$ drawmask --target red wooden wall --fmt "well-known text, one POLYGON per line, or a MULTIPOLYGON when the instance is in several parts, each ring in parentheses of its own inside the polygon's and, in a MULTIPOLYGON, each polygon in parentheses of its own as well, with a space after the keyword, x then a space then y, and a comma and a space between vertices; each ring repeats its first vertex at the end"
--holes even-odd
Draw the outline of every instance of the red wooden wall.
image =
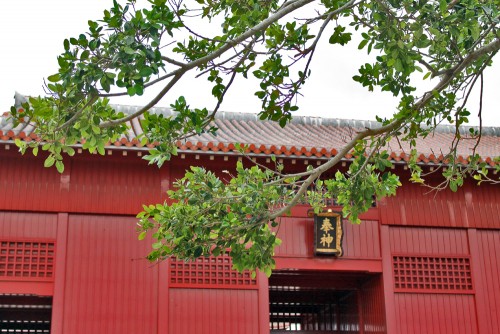
POLYGON ((53 213, 12 212, 0 211, 0 236, 4 238, 38 239, 50 239, 55 240, 57 236, 57 215, 53 213))
POLYGON ((52 213, 10 212, 0 211, 0 292, 17 294, 22 293, 39 293, 43 295, 53 295, 55 272, 55 256, 57 252, 57 215, 52 213))
POLYGON ((466 181, 463 187, 459 188, 457 192, 446 191, 432 192, 429 188, 411 184, 407 184, 397 190, 397 196, 384 199, 380 204, 381 224, 411 226, 427 226, 461 228, 500 228, 498 217, 500 217, 500 192, 497 185, 483 184, 479 186, 471 181, 466 181))
POLYGON ((374 334, 382 334, 386 333, 386 325, 384 305, 383 285, 382 276, 378 275, 363 284, 360 293, 360 298, 359 302, 361 307, 362 321, 361 325, 365 334, 373 333, 374 334))
POLYGON ((254 334, 265 333, 265 330, 259 329, 259 298, 257 290, 201 289, 171 288, 169 294, 169 333, 182 334, 202 333, 209 334, 229 333, 248 334, 254 334))
MULTIPOLYGON (((150 167, 132 152, 125 156, 119 151, 104 159, 81 155, 68 160, 64 175, 58 175, 55 170, 42 168, 42 158, 27 158, 3 152, 0 156, 0 239, 17 240, 50 240, 56 245, 54 280, 16 282, 0 278, 0 293, 34 293, 54 295, 53 333, 121 333, 125 332, 164 333, 267 333, 268 312, 267 279, 261 275, 254 285, 222 285, 175 283, 172 279, 172 261, 154 267, 142 259, 149 249, 148 241, 139 242, 134 230, 135 216, 143 203, 163 202, 166 191, 174 178, 179 177, 190 164, 204 164, 196 159, 177 160, 161 169, 150 167)), ((279 236, 285 241, 276 251, 277 268, 377 274, 359 287, 359 294, 349 297, 362 299, 345 304, 343 333, 357 332, 359 326, 367 333, 497 333, 500 326, 500 222, 500 191, 490 185, 476 188, 468 184, 456 193, 446 192, 425 195, 425 188, 407 184, 398 191, 398 197, 386 199, 364 216, 362 225, 344 224, 344 257, 338 258, 313 257, 312 248, 312 219, 308 218, 304 208, 293 211, 292 216, 283 218, 279 236), (431 273, 430 264, 440 267, 431 273)), ((209 164, 221 170, 234 163, 217 156, 209 164)))
MULTIPOLYGON (((10 210, 62 212, 79 212, 94 213, 137 214, 142 208, 142 204, 161 202, 165 199, 165 192, 168 188, 169 180, 168 166, 160 170, 156 168, 147 168, 147 163, 136 156, 111 156, 106 159, 78 156, 66 159, 64 173, 60 174, 54 169, 43 168, 43 159, 16 155, 10 155, 1 153, 0 158, 0 188, 4 194, 0 201, 0 210, 10 210)), ((114 154, 119 155, 120 151, 114 154)))
POLYGON ((62 313, 62 333, 153 333, 157 332, 158 274, 158 266, 149 263, 143 258, 150 248, 147 242, 138 242, 134 228, 136 221, 133 217, 85 215, 69 215, 67 243, 66 271, 64 285, 64 309, 62 313))
MULTIPOLYGON (((378 222, 371 220, 363 220, 363 223, 359 225, 350 224, 346 219, 343 223, 344 236, 343 241, 343 249, 344 253, 341 259, 376 259, 380 260, 381 256, 380 250, 378 222)), ((312 229, 313 219, 306 217, 287 217, 281 218, 281 225, 277 236, 286 241, 276 249, 276 257, 290 257, 313 258, 313 227, 312 229)))
POLYGON ((499 332, 500 326, 500 231, 496 230, 478 230, 477 233, 470 233, 471 239, 476 238, 474 246, 477 246, 477 254, 474 254, 474 271, 476 275, 476 293, 477 297, 476 301, 478 312, 479 327, 482 333, 494 334, 499 332))
POLYGON ((390 239, 390 250, 392 255, 394 284, 394 305, 397 333, 478 333, 478 325, 475 293, 476 289, 483 289, 482 284, 474 281, 467 230, 463 229, 411 227, 391 227, 389 231, 390 239))

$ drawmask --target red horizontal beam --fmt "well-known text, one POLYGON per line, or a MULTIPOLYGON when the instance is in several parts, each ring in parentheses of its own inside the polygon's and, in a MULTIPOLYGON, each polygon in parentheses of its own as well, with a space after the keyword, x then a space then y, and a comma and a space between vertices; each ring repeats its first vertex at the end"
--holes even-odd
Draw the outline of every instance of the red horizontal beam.
POLYGON ((382 260, 351 260, 335 258, 288 258, 290 257, 284 258, 277 257, 275 258, 276 264, 276 270, 292 269, 311 270, 327 270, 344 271, 382 273, 382 260))
POLYGON ((52 296, 54 288, 54 282, 15 282, 9 281, 11 282, 0 281, 0 292, 8 294, 32 294, 44 296, 52 296))

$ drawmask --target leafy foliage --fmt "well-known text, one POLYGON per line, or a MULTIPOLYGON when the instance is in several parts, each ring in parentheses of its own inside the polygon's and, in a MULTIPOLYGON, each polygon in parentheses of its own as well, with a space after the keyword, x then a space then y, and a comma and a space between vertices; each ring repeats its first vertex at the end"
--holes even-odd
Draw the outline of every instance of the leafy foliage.
MULTIPOLYGON (((216 133, 212 122, 236 77, 253 77, 260 82, 254 94, 262 103, 261 118, 275 121, 284 127, 299 107, 297 98, 304 84, 312 78, 310 65, 320 39, 325 35, 331 45, 342 46, 351 43, 355 34, 362 38, 357 48, 374 54, 374 62, 361 64, 353 80, 370 90, 380 89, 400 98, 399 106, 390 119, 379 119, 381 126, 360 131, 330 160, 323 165, 294 175, 284 175, 278 166, 272 170, 260 165, 249 168, 238 165, 234 176, 227 184, 205 169, 193 167, 168 195, 174 202, 144 207, 140 217, 141 238, 151 229, 156 240, 150 258, 154 260, 173 255, 186 259, 220 252, 230 247, 236 269, 260 268, 268 272, 273 267, 272 250, 279 240, 269 227, 292 206, 305 199, 317 210, 321 209, 321 196, 326 193, 343 205, 344 215, 359 223, 359 214, 368 209, 373 198, 392 195, 400 184, 396 176, 386 171, 391 164, 385 146, 392 137, 409 143, 412 149, 410 164, 413 182, 425 183, 425 176, 416 160, 416 139, 428 136, 444 119, 458 128, 446 156, 449 166, 443 173, 444 181, 438 188, 448 187, 455 191, 469 174, 480 182, 495 182, 486 165, 474 151, 465 165, 458 163, 457 146, 464 137, 459 130, 471 114, 465 104, 478 81, 482 90, 482 74, 491 64, 500 47, 499 0, 320 0, 230 0, 212 1, 152 0, 139 4, 132 0, 120 3, 115 0, 99 21, 88 21, 89 31, 63 41, 64 52, 58 57, 59 72, 48 77, 50 96, 33 98, 23 106, 22 115, 14 106, 10 112, 16 122, 34 122, 43 144, 17 141, 23 153, 30 146, 36 156, 39 146, 49 153, 44 165, 63 171, 63 153, 73 154, 72 144, 82 141, 84 149, 103 154, 106 142, 115 140, 127 130, 126 122, 143 114, 144 137, 141 142, 156 144, 145 159, 160 166, 176 152, 175 141, 206 132, 216 133), (207 108, 191 110, 182 96, 171 106, 176 113, 169 117, 148 113, 188 71, 195 71, 210 82, 217 103, 210 113, 207 108), (123 95, 141 95, 152 86, 160 86, 162 91, 145 106, 130 116, 118 113, 108 105, 108 98, 123 95), (348 152, 355 156, 346 173, 337 172, 333 179, 322 179, 321 175, 336 165, 348 152), (207 37, 192 29, 196 21, 221 22, 219 30, 207 37), (415 74, 430 84, 429 89, 420 95, 416 93, 415 74), (291 15, 303 15, 298 20, 291 15)), ((466 138, 481 141, 481 131, 471 130, 466 138)))

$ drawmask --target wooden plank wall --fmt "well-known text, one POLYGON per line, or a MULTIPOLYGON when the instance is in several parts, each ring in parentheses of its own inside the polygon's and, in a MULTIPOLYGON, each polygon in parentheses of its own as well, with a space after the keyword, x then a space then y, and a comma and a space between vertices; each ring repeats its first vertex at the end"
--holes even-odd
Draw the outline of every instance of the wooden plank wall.
POLYGON ((457 192, 446 190, 434 192, 427 188, 406 182, 403 187, 399 188, 396 196, 383 199, 379 204, 382 224, 392 225, 464 228, 491 228, 500 229, 500 190, 497 185, 485 184, 477 185, 467 180, 463 187, 459 188, 457 192))
POLYGON ((474 264, 474 269, 481 274, 476 284, 481 291, 484 292, 483 297, 477 301, 479 309, 485 312, 480 314, 481 318, 482 333, 489 334, 499 333, 500 325, 500 235, 500 231, 496 230, 479 230, 477 234, 479 250, 478 262, 474 264))
POLYGON ((384 307, 384 301, 383 284, 381 275, 377 275, 363 285, 360 291, 361 295, 360 301, 361 305, 363 323, 362 327, 365 334, 386 334, 386 325, 384 307))
MULTIPOLYGON (((136 221, 134 217, 86 215, 69 215, 66 268, 64 287, 64 297, 62 317, 62 333, 157 333, 158 267, 147 262, 144 257, 150 249, 150 242, 138 242, 134 227, 136 221)), ((53 319, 57 322, 61 319, 53 319)))
POLYGON ((202 289, 193 289, 171 288, 169 294, 169 333, 176 334, 190 334, 194 333, 213 334, 229 333, 248 334, 257 334, 264 333, 259 330, 258 290, 252 290, 202 289))
MULTIPOLYGON (((278 231, 278 237, 284 241, 276 250, 276 257, 288 257, 313 258, 313 219, 305 217, 285 217, 281 219, 281 225, 278 231)), ((349 223, 346 219, 343 222, 344 235, 343 240, 343 247, 344 253, 342 259, 381 259, 379 239, 379 227, 377 221, 365 220, 359 225, 349 223)))
MULTIPOLYGON (((478 333, 474 291, 446 291, 440 290, 436 292, 429 288, 417 288, 413 291, 409 290, 395 293, 394 297, 396 316, 396 332, 401 334, 420 333, 436 334, 441 333, 454 333, 463 334, 478 333)), ((466 229, 459 229, 424 227, 391 227, 389 231, 390 239, 390 249, 392 253, 412 259, 429 256, 439 259, 444 258, 455 258, 459 257, 469 258, 469 243, 466 229)), ((452 279, 447 270, 443 266, 438 269, 434 267, 415 267, 401 275, 408 277, 420 275, 424 280, 431 275, 430 281, 447 284, 452 279)))

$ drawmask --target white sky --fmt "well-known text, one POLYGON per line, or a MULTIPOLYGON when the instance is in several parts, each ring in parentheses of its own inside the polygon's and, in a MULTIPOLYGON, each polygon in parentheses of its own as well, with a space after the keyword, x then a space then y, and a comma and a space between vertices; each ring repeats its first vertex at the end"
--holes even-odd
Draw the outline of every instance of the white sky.
MULTIPOLYGON (((15 91, 28 95, 43 95, 43 78, 57 72, 57 57, 63 50, 63 40, 87 32, 87 19, 99 20, 102 16, 102 11, 112 6, 112 0, 47 0, 43 1, 27 0, 18 0, 4 2, 0 16, 0 39, 1 43, 0 64, 0 111, 8 111, 12 104, 15 91)), ((300 109, 297 115, 308 115, 333 118, 374 119, 375 115, 390 116, 398 102, 389 93, 369 92, 351 79, 360 65, 368 61, 364 51, 357 53, 357 43, 353 42, 351 48, 337 46, 333 47, 326 43, 321 44, 312 65, 312 75, 303 92, 304 97, 299 100, 300 109)), ((167 106, 180 95, 184 95, 191 107, 206 107, 213 110, 214 104, 210 93, 211 87, 205 84, 206 79, 196 79, 192 76, 184 79, 157 106, 167 106)), ((253 94, 257 89, 257 84, 244 79, 236 81, 223 104, 221 110, 240 112, 260 112, 260 103, 253 94)), ((498 65, 485 74, 486 85, 484 95, 483 126, 500 126, 500 105, 497 97, 500 90, 500 66, 498 65)), ((131 98, 127 97, 111 100, 115 104, 144 105, 153 94, 146 94, 140 98, 131 98)), ((471 118, 471 124, 477 125, 479 120, 471 118)), ((477 113, 473 104, 471 110, 473 114, 477 113)), ((324 37, 327 42, 328 33, 324 37)), ((497 63, 500 57, 496 56, 497 63)))

